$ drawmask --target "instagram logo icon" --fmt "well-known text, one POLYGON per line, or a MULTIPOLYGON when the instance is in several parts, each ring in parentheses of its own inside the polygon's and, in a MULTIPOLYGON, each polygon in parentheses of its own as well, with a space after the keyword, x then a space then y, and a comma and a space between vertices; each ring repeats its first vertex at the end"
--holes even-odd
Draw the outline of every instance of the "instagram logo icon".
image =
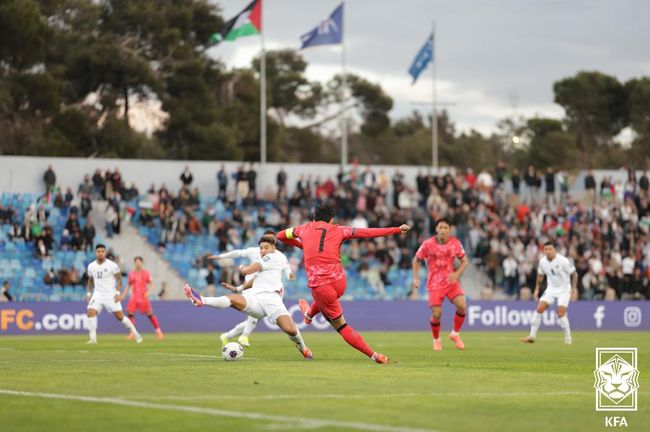
POLYGON ((640 326, 642 322, 642 311, 639 307, 635 306, 625 307, 623 314, 624 316, 624 325, 627 327, 635 328, 640 326))

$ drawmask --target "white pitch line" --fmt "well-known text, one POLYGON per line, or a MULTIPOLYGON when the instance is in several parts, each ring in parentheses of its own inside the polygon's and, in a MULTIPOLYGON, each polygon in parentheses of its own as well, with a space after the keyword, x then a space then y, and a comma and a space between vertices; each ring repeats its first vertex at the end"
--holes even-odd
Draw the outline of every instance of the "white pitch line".
POLYGON ((119 398, 97 397, 50 393, 20 391, 5 389, 0 389, 0 394, 16 396, 78 401, 96 403, 101 403, 142 408, 177 411, 210 415, 221 417, 240 418, 255 420, 263 420, 288 423, 301 427, 315 428, 336 427, 358 430, 382 432, 437 432, 433 430, 365 423, 345 421, 307 418, 265 414, 261 413, 235 411, 213 408, 151 403, 119 398))
POLYGON ((556 396, 592 395, 593 392, 565 391, 561 392, 513 392, 509 393, 495 392, 456 392, 434 393, 401 393, 379 394, 314 394, 292 395, 283 394, 275 395, 239 396, 232 395, 226 396, 211 395, 191 396, 139 396, 131 399, 148 400, 254 400, 295 399, 363 399, 386 398, 444 397, 455 396, 502 397, 556 396))

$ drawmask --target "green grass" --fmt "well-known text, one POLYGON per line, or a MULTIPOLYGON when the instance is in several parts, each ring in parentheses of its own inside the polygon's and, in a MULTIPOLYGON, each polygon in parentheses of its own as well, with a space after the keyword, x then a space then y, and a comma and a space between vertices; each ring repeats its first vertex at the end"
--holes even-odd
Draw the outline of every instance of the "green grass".
POLYGON ((243 361, 227 363, 220 359, 217 334, 169 334, 166 341, 157 341, 150 334, 141 346, 116 335, 99 335, 99 346, 86 346, 84 336, 0 337, 0 390, 96 397, 91 401, 54 399, 37 396, 0 394, 0 431, 150 431, 311 430, 315 431, 420 429, 444 431, 603 431, 605 415, 625 415, 630 430, 650 430, 650 333, 576 332, 573 346, 563 346, 560 332, 543 332, 535 345, 522 345, 514 333, 465 333, 466 351, 456 351, 447 339, 444 352, 431 352, 429 333, 365 333, 368 343, 398 362, 386 366, 376 365, 343 343, 334 332, 304 335, 315 356, 314 361, 305 361, 282 334, 254 333, 243 361), (593 379, 595 347, 638 347, 640 376, 639 411, 621 414, 596 412, 593 379), (259 414, 258 418, 241 418, 241 413, 259 414))

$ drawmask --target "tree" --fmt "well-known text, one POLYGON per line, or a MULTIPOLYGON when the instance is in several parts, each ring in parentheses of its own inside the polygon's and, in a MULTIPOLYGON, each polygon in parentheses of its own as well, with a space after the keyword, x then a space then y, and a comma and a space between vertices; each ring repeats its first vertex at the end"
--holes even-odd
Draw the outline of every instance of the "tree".
POLYGON ((564 108, 567 116, 567 122, 571 130, 577 133, 577 143, 582 155, 582 166, 591 167, 592 153, 612 142, 611 138, 620 132, 626 125, 628 121, 625 90, 622 84, 614 77, 597 72, 580 72, 576 76, 563 79, 555 83, 553 87, 555 96, 554 100, 564 108))
POLYGON ((527 163, 535 166, 539 168, 550 167, 567 169, 575 167, 575 162, 579 158, 579 154, 575 145, 575 137, 571 134, 563 130, 562 121, 548 118, 534 118, 527 121, 527 131, 531 137, 527 153, 527 163))

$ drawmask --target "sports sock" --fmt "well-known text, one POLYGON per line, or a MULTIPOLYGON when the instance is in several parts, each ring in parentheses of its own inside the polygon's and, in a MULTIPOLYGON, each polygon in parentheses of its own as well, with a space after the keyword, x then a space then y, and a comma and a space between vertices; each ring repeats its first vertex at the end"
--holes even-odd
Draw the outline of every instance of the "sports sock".
POLYGON ((439 319, 435 320, 431 319, 430 321, 430 325, 432 333, 434 340, 438 340, 439 339, 440 331, 440 321, 439 319))
POLYGON ((218 297, 202 297, 202 302, 203 300, 204 305, 216 308, 223 309, 227 308, 231 306, 231 302, 229 298, 225 296, 218 297))
POLYGON ((95 316, 96 317, 91 317, 87 319, 87 326, 89 331, 89 335, 90 341, 95 342, 97 341, 97 337, 96 333, 97 329, 97 317, 95 316))
POLYGON ((121 322, 124 326, 124 327, 135 335, 138 336, 139 334, 136 328, 133 324, 127 317, 123 317, 121 321, 121 322))
POLYGON ((306 314, 308 319, 313 319, 319 312, 320 314, 320 309, 316 303, 317 302, 313 302, 306 314))
POLYGON ((571 334, 570 325, 567 315, 566 315, 561 318, 559 318, 559 324, 563 331, 565 336, 565 338, 571 338, 571 334))
POLYGON ((537 335, 538 330, 541 324, 542 318, 542 314, 536 312, 532 324, 531 323, 530 337, 535 338, 537 335))
POLYGON ((454 325, 453 329, 455 333, 459 333, 461 329, 465 319, 465 314, 459 314, 457 311, 454 318, 454 325))
POLYGON ((238 336, 242 334, 247 323, 247 321, 245 321, 238 324, 229 331, 227 332, 226 337, 229 339, 231 339, 238 336))
POLYGON ((242 333, 242 336, 248 337, 252 332, 255 328, 258 322, 258 319, 253 317, 249 317, 245 323, 245 326, 242 333))
MULTIPOLYGON (((151 314, 153 315, 148 316, 153 326, 156 331, 160 330, 160 328, 158 320, 156 316, 156 315, 151 314)), ((133 321, 133 322, 135 326, 135 321, 133 321)))
POLYGON ((366 343, 361 335, 354 330, 351 326, 345 324, 337 329, 339 333, 348 344, 363 353, 369 357, 373 356, 374 352, 366 343))
POLYGON ((299 330, 297 330, 297 332, 296 336, 289 336, 290 340, 297 344, 302 352, 304 352, 305 351, 307 347, 306 346, 299 330))

